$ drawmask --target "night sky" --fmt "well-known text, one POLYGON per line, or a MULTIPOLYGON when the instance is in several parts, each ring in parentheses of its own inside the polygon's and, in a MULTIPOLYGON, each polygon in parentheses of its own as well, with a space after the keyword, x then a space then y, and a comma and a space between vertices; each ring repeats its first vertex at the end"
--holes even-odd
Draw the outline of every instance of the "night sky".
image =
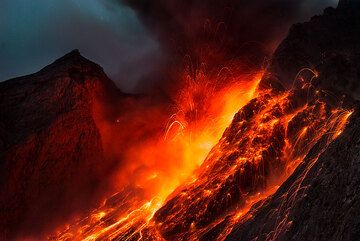
MULTIPOLYGON (((114 0, 36 0, 32 1, 26 0, 1 0, 0 7, 0 80, 5 80, 35 72, 73 49, 79 49, 84 56, 101 65, 105 71, 116 83, 120 88, 126 91, 132 91, 138 81, 151 74, 162 59, 162 53, 160 45, 150 31, 145 28, 133 10, 114 0)), ((324 7, 336 5, 337 0, 302 0, 303 15, 298 21, 304 21, 310 16, 321 12, 324 7)))

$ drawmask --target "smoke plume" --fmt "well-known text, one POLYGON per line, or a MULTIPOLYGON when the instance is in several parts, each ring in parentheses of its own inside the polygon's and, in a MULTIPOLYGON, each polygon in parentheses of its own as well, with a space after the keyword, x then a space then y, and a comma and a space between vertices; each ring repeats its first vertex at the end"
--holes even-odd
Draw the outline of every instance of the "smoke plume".
POLYGON ((196 71, 202 68, 206 68, 206 72, 217 74, 223 67, 230 68, 232 76, 252 70, 266 64, 266 60, 286 33, 292 23, 303 21, 315 14, 321 13, 321 9, 335 4, 335 0, 319 0, 315 1, 305 0, 274 0, 262 1, 228 0, 222 1, 212 0, 117 0, 121 4, 126 4, 135 10, 142 21, 157 38, 169 59, 166 66, 161 67, 165 76, 150 83, 139 82, 142 88, 147 85, 164 88, 174 88, 174 83, 178 83, 179 78, 173 69, 183 68, 188 69, 190 74, 196 77, 196 71))

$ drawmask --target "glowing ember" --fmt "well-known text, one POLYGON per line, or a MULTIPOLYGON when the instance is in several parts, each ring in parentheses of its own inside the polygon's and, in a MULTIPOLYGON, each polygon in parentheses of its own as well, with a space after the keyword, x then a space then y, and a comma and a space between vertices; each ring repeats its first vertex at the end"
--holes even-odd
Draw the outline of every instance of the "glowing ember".
POLYGON ((318 145, 316 158, 343 130, 352 112, 327 103, 327 95, 312 86, 312 82, 317 76, 317 72, 311 70, 312 75, 308 79, 300 75, 304 69, 298 75, 292 89, 287 91, 281 91, 270 88, 260 90, 256 93, 256 97, 252 99, 260 76, 255 76, 252 81, 238 81, 219 90, 212 90, 211 86, 206 85, 206 75, 200 75, 195 82, 191 80, 179 97, 176 112, 170 119, 162 141, 139 150, 135 158, 144 158, 152 164, 136 184, 152 197, 149 201, 141 199, 123 199, 124 193, 118 193, 119 200, 113 198, 106 201, 104 205, 90 215, 57 234, 53 239, 58 240, 194 240, 208 237, 222 241, 231 230, 234 224, 238 222, 253 204, 273 193, 305 157, 313 146, 318 145), (128 207, 121 206, 124 200, 132 204, 128 207), (221 232, 214 231, 219 225, 223 227, 221 232), (227 126, 225 133, 220 137, 227 126))

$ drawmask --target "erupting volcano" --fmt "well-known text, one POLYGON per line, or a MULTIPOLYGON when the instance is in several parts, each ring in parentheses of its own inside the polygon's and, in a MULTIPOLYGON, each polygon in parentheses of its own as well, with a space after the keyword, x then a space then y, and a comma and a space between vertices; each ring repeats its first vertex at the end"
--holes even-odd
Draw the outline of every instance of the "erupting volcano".
POLYGON ((149 79, 151 85, 139 83, 142 94, 125 94, 109 79, 100 66, 83 57, 78 50, 72 51, 36 73, 0 83, 0 157, 2 163, 0 189, 0 240, 7 240, 203 240, 354 240, 358 238, 360 209, 359 140, 360 27, 360 5, 357 0, 340 1, 337 8, 329 7, 306 23, 294 25, 268 61, 265 57, 279 37, 269 37, 282 31, 287 21, 292 21, 296 16, 292 11, 301 5, 275 2, 247 4, 234 1, 225 3, 209 0, 207 4, 192 0, 186 3, 159 0, 153 2, 129 0, 122 3, 136 11, 138 17, 161 43, 163 59, 149 79), (254 14, 263 13, 263 17, 255 25, 269 28, 259 32, 239 21, 243 16, 245 22, 253 18, 244 13, 251 10, 254 14), (274 18, 272 12, 281 13, 281 18, 274 18), (266 19, 274 19, 270 24, 266 19))
POLYGON ((118 211, 122 209, 124 193, 120 193, 105 201, 102 207, 97 210, 93 211, 91 215, 70 226, 55 239, 62 240, 104 240, 199 240, 208 238, 223 240, 229 233, 234 225, 250 207, 254 203, 273 193, 278 187, 294 170, 298 164, 302 162, 312 148, 316 145, 314 161, 344 129, 352 111, 343 107, 343 101, 332 103, 331 97, 315 87, 317 73, 305 69, 297 75, 292 89, 286 90, 280 87, 266 87, 260 82, 253 99, 238 112, 218 143, 212 149, 202 164, 196 171, 191 180, 178 187, 165 201, 163 195, 156 195, 150 200, 142 203, 137 202, 124 213, 118 211), (307 80, 300 73, 310 71, 310 76, 307 80))

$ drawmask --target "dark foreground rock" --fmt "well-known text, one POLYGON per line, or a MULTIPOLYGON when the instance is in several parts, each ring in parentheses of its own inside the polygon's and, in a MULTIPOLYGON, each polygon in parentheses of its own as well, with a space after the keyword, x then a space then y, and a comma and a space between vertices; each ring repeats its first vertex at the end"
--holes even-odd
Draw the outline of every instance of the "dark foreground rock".
POLYGON ((93 105, 96 98, 104 94, 104 89, 113 86, 112 82, 105 75, 101 67, 82 57, 76 49, 35 74, 0 82, 0 240, 8 240, 24 232, 38 233, 45 227, 50 227, 52 222, 66 217, 74 210, 80 211, 89 207, 104 170, 104 157, 100 134, 93 117, 93 105))

